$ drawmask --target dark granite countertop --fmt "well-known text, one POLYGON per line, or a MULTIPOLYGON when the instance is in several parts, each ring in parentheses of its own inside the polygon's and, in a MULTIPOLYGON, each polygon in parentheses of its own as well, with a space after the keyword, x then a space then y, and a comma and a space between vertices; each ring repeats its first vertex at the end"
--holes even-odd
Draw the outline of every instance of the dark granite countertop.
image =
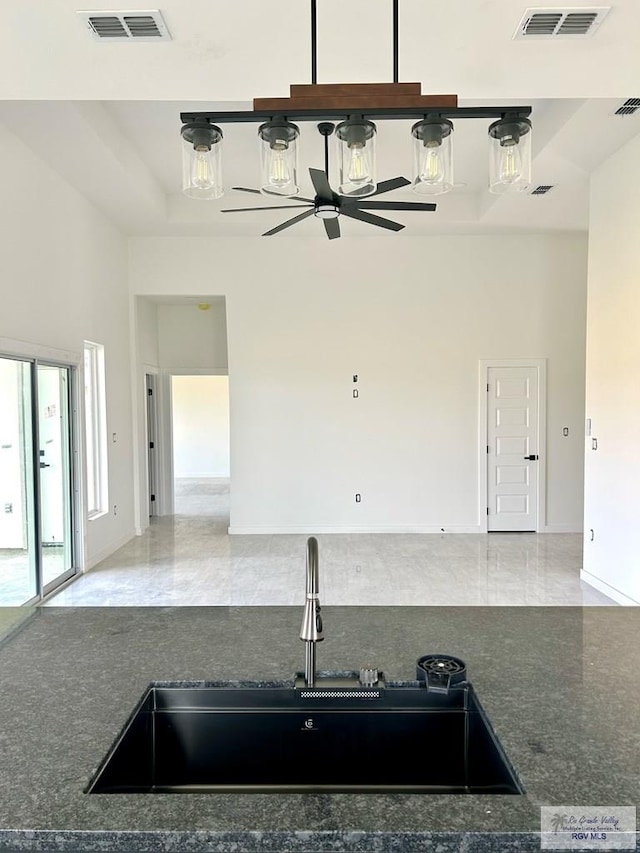
POLYGON ((304 648, 298 638, 302 609, 286 607, 146 608, 49 608, 32 611, 32 618, 15 627, 15 612, 5 611, 5 622, 13 627, 0 646, 0 851, 253 851, 353 851, 359 853, 414 851, 519 851, 539 851, 540 805, 638 805, 640 798, 640 680, 637 675, 640 610, 634 608, 324 607, 325 640, 318 648, 319 668, 344 670, 372 661, 392 679, 414 679, 416 658, 431 651, 455 655, 466 660, 469 677, 527 792, 522 796, 468 796, 401 794, 281 794, 87 795, 82 791, 151 681, 282 680, 302 667, 304 648))

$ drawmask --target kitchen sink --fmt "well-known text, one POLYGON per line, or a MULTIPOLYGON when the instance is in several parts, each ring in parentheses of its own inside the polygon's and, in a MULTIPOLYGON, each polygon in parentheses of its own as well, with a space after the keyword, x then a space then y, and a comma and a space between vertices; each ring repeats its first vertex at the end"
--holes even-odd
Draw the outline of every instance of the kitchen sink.
POLYGON ((322 688, 218 684, 213 686, 151 685, 86 790, 90 793, 179 793, 200 792, 276 793, 296 792, 350 793, 523 794, 523 790, 469 682, 438 693, 417 682, 403 682, 371 689, 345 689, 327 682, 322 688))

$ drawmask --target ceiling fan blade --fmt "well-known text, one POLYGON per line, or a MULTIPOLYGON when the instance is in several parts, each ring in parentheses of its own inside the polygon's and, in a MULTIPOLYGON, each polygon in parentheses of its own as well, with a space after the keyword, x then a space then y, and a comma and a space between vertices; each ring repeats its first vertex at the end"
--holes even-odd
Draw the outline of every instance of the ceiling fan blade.
POLYGON ((341 235, 339 221, 337 217, 330 219, 322 219, 324 225, 327 236, 330 240, 332 239, 339 238, 341 235))
POLYGON ((240 191, 245 192, 262 195, 261 191, 257 189, 248 188, 242 187, 232 187, 232 190, 240 191))
POLYGON ((310 168, 309 173, 315 190, 318 197, 321 201, 325 201, 329 203, 333 201, 333 192, 330 186, 327 176, 324 171, 317 169, 310 168))
POLYGON ((383 181, 378 183, 375 192, 370 195, 374 196, 410 185, 411 181, 403 177, 399 177, 383 181))
POLYGON ((397 231, 404 229, 404 225, 357 209, 358 208, 341 207, 341 214, 351 218, 355 219, 390 230, 397 231))
POLYGON ((381 201, 369 201, 364 198, 361 202, 356 202, 354 206, 358 209, 377 210, 414 211, 436 211, 436 204, 432 203, 381 201))
POLYGON ((314 214, 316 208, 312 208, 300 214, 269 230, 261 235, 263 236, 271 236, 281 231, 314 214))
POLYGON ((230 209, 223 209, 219 212, 243 212, 269 210, 284 210, 298 208, 306 208, 313 207, 313 205, 305 204, 296 204, 294 205, 264 206, 262 207, 238 208, 230 209))

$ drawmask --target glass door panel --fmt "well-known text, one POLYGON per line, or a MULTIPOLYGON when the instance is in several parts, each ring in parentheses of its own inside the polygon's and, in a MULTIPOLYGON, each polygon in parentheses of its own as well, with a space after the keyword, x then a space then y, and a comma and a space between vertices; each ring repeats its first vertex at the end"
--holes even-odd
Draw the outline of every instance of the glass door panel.
POLYGON ((39 594, 36 565, 37 543, 35 517, 32 418, 31 366, 29 362, 0 357, 0 606, 19 606, 39 594))
POLYGON ((40 496, 39 509, 42 551, 42 588, 45 593, 66 575, 73 573, 71 493, 69 368, 38 363, 37 369, 40 496))

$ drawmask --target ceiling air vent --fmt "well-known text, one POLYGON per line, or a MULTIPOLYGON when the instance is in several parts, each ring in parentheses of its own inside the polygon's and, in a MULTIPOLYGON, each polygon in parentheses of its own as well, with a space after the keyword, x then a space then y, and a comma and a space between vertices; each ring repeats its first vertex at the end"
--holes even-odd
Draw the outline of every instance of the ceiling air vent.
POLYGON ((571 7, 559 8, 548 7, 546 8, 530 8, 526 10, 517 28, 513 38, 520 40, 560 38, 582 38, 592 36, 605 18, 611 7, 571 7))
POLYGON ((96 40, 103 41, 147 41, 170 40, 171 38, 161 13, 157 10, 147 10, 143 11, 103 11, 81 11, 77 12, 90 35, 96 40))
POLYGON ((618 115, 622 116, 629 115, 634 115, 640 108, 640 98, 629 98, 619 107, 615 110, 614 115, 618 115))
POLYGON ((554 185, 539 185, 532 190, 530 194, 533 195, 543 195, 548 193, 552 189, 554 185))

